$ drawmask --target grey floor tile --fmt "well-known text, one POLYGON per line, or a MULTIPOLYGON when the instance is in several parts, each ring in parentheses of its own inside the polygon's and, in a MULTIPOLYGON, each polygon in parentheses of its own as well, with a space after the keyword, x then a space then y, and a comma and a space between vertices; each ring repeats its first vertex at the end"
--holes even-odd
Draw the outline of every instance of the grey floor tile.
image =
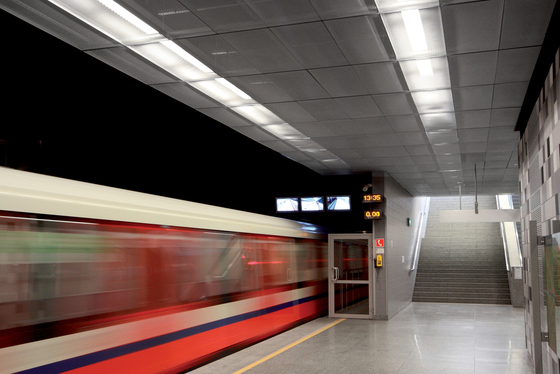
MULTIPOLYGON (((430 374, 533 374, 533 369, 525 347, 523 311, 509 306, 495 305, 411 303, 389 321, 353 320, 348 319, 286 351, 248 370, 246 374, 292 373, 317 374, 321 373, 430 374)), ((195 370, 194 374, 230 374, 332 323, 334 319, 320 318, 195 370)))

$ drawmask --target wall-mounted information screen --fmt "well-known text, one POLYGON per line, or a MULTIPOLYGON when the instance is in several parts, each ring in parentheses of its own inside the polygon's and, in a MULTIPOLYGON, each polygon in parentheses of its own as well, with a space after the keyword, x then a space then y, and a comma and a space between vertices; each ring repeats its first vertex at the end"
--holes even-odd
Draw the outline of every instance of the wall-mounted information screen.
POLYGON ((381 211, 379 210, 369 210, 364 212, 364 219, 369 220, 373 220, 382 219, 383 215, 381 211))
POLYGON ((332 211, 346 211, 350 210, 350 196, 327 196, 327 210, 332 211))
POLYGON ((324 198, 322 197, 302 197, 301 200, 301 210, 307 212, 319 211, 323 211, 324 209, 324 198))
POLYGON ((381 194, 366 194, 362 195, 362 202, 365 203, 379 203, 383 201, 383 198, 381 194))
POLYGON ((277 198, 276 201, 276 206, 277 212, 298 212, 299 210, 299 200, 296 196, 295 198, 277 198))

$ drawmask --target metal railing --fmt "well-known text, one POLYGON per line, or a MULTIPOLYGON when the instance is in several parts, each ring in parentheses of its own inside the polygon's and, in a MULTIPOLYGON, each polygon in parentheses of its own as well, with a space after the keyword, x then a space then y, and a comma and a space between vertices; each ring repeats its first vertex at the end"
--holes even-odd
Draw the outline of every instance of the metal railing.
MULTIPOLYGON (((511 267, 512 268, 522 267, 522 256, 517 227, 518 222, 500 222, 502 237, 504 245, 504 250, 506 261, 506 267, 509 272, 511 267)), ((496 197, 498 209, 514 209, 512 197, 511 195, 497 195, 496 197)))

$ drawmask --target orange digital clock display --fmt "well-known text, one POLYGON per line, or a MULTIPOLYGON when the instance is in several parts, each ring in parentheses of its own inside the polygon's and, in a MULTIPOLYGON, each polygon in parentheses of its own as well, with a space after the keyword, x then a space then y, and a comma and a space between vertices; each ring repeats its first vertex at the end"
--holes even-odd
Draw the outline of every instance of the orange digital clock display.
POLYGON ((382 202, 383 200, 383 198, 381 194, 366 194, 362 196, 364 197, 363 198, 362 202, 365 203, 373 203, 382 202))
POLYGON ((364 219, 369 220, 383 219, 382 218, 383 216, 381 211, 379 210, 369 210, 364 212, 364 219))

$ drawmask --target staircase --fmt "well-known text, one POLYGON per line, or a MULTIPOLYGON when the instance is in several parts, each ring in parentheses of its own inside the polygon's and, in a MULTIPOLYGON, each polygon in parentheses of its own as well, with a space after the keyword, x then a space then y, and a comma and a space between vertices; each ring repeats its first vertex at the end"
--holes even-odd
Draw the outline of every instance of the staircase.
MULTIPOLYGON (((415 302, 470 303, 489 304, 511 304, 508 278, 499 223, 439 223, 439 210, 459 210, 459 197, 432 197, 431 199, 426 231, 426 235, 422 242, 413 298, 415 302)), ((479 209, 497 209, 495 196, 478 197, 479 209)), ((462 209, 474 210, 474 197, 462 197, 462 209)))

